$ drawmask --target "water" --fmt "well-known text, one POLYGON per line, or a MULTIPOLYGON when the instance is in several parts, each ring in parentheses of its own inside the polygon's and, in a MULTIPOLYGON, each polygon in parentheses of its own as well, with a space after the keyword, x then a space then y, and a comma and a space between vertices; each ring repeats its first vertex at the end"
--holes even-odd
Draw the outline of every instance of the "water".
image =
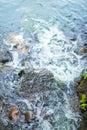
MULTIPOLYGON (((87 1, 85 0, 48 0, 50 1, 44 0, 31 0, 33 1, 28 0, 22 1, 24 0, 8 0, 10 1, 4 0, 0 0, 0 41, 2 41, 9 46, 9 49, 13 56, 13 62, 10 62, 9 65, 13 66, 17 71, 23 68, 27 68, 30 67, 38 69, 41 68, 46 68, 52 72, 57 80, 61 80, 61 81, 66 83, 67 84, 67 88, 69 88, 69 93, 70 91, 70 83, 77 77, 79 77, 83 70, 86 69, 85 64, 85 60, 86 59, 82 60, 83 55, 79 55, 75 50, 82 46, 82 42, 84 42, 81 37, 81 34, 85 32, 83 32, 84 22, 83 18, 87 13, 87 1), (25 66, 21 63, 24 58, 25 62, 25 66), (28 61, 26 61, 26 56, 28 59, 28 61)), ((67 119, 72 119, 76 121, 77 123, 78 118, 72 117, 75 116, 70 109, 70 106, 69 101, 66 94, 64 92, 64 98, 66 101, 65 115, 66 119, 66 125, 73 124, 67 119), (69 110, 67 113, 67 109, 69 110)), ((41 129, 46 130, 52 130, 51 125, 46 121, 44 121, 41 127, 41 129)), ((72 127, 68 126, 64 128, 65 127, 60 125, 62 124, 57 124, 57 128, 60 128, 57 130, 64 130, 68 127, 69 130, 76 130, 75 126, 72 127)), ((54 120, 56 120, 61 117, 58 117, 54 120)))

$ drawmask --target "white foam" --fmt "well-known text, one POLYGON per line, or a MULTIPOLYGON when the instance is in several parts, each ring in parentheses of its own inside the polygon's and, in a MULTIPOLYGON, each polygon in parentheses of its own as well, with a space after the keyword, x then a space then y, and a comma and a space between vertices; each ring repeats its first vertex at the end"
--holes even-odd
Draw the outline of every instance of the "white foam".
POLYGON ((43 27, 40 27, 36 25, 36 29, 37 35, 39 42, 40 43, 36 43, 33 47, 32 53, 32 57, 31 61, 34 67, 37 68, 41 67, 42 68, 46 67, 49 70, 54 74, 56 78, 58 78, 63 81, 72 81, 75 77, 79 76, 79 75, 82 70, 80 64, 80 59, 81 57, 74 53, 74 49, 78 46, 75 46, 73 45, 77 43, 70 43, 69 39, 66 37, 65 36, 62 31, 59 30, 57 26, 53 26, 49 27, 49 30, 43 27), (54 41, 51 44, 51 42, 53 39, 54 41), (32 60, 33 58, 37 60, 32 60), (39 52, 37 51, 40 50, 39 52), (37 63, 38 61, 38 65, 37 63))

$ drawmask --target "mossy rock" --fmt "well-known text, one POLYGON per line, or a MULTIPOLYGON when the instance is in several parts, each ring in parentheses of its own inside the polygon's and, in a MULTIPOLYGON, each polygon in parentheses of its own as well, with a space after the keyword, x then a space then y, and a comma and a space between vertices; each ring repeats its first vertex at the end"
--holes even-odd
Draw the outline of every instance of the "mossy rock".
POLYGON ((82 94, 86 94, 87 96, 87 79, 83 79, 80 83, 78 87, 77 86, 77 91, 79 95, 82 94))
POLYGON ((87 80, 86 76, 87 78, 87 73, 84 73, 84 74, 81 78, 80 82, 78 83, 77 90, 78 95, 79 99, 80 107, 82 114, 82 118, 80 124, 80 126, 78 130, 87 130, 87 80))

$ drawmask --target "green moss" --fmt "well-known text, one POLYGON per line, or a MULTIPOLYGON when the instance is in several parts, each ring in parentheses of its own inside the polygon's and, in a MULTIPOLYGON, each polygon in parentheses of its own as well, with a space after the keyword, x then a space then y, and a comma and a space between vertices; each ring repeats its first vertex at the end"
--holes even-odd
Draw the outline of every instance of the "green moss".
POLYGON ((86 71, 83 75, 84 79, 87 79, 87 73, 86 71))
POLYGON ((82 94, 82 99, 81 97, 80 103, 84 103, 82 104, 86 103, 87 99, 86 94, 82 94))
POLYGON ((87 104, 81 104, 80 107, 82 110, 86 111, 87 109, 87 104))
POLYGON ((85 111, 87 110, 87 98, 86 94, 82 94, 82 96, 80 101, 81 105, 80 103, 80 108, 85 111))

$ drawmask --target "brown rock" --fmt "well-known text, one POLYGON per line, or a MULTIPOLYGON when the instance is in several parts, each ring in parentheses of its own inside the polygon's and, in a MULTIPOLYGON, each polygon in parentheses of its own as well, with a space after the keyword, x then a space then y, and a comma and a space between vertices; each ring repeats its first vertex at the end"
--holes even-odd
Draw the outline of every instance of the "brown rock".
POLYGON ((80 93, 84 93, 87 94, 87 79, 83 79, 77 88, 77 91, 80 95, 80 93))
POLYGON ((28 46, 24 46, 20 49, 21 53, 26 54, 27 54, 29 47, 28 46))
POLYGON ((27 111, 25 114, 25 120, 26 122, 30 122, 31 120, 35 118, 35 116, 33 112, 31 111, 27 111))
POLYGON ((19 118, 19 109, 17 107, 13 107, 10 111, 9 115, 9 119, 14 120, 18 120, 19 118))
POLYGON ((86 111, 83 115, 83 119, 86 126, 87 126, 87 113, 86 111))
POLYGON ((80 48, 79 52, 83 53, 87 53, 87 48, 83 47, 84 48, 80 48))
POLYGON ((79 130, 87 130, 87 112, 83 112, 85 113, 83 114, 80 126, 79 130))

